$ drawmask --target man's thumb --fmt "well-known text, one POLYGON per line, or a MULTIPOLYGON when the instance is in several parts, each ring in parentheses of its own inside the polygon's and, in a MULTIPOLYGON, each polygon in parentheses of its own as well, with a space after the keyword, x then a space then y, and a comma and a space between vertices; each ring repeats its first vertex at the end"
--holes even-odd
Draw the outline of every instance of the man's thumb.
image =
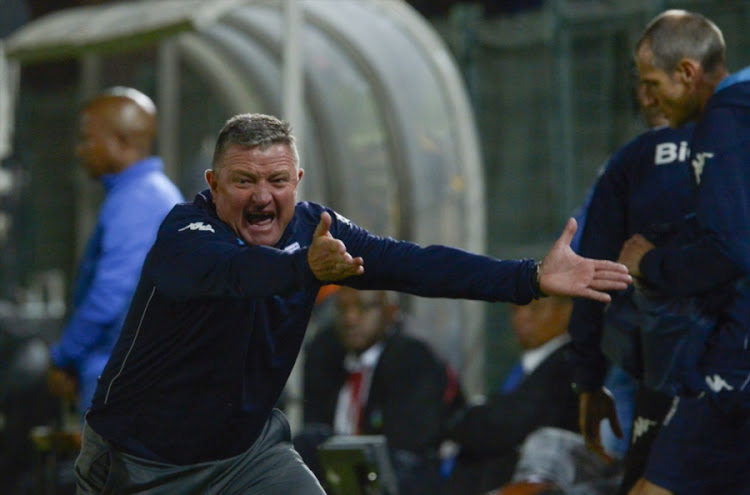
POLYGON ((317 225, 312 237, 318 237, 325 236, 328 232, 330 228, 331 222, 332 221, 330 216, 327 212, 323 212, 321 215, 319 224, 317 225))
POLYGON ((559 241, 569 246, 577 230, 577 222, 574 217, 569 218, 565 227, 561 235, 560 236, 559 241))

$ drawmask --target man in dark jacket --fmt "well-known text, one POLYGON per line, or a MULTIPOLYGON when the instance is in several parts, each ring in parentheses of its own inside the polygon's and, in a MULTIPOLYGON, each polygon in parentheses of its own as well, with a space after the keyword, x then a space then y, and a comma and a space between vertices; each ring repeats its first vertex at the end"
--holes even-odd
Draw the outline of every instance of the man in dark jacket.
POLYGON ((436 355, 424 341, 406 333, 394 293, 383 291, 362 291, 343 286, 332 297, 335 307, 334 324, 316 334, 306 347, 304 371, 304 428, 293 442, 305 461, 322 481, 322 471, 317 462, 317 446, 332 435, 384 435, 388 443, 401 493, 434 495, 439 488, 438 451, 450 415, 464 404, 456 376, 450 366, 436 355))
POLYGON ((511 327, 522 349, 519 364, 512 369, 500 390, 489 395, 486 400, 468 407, 455 416, 449 429, 449 437, 459 445, 460 449, 455 469, 449 482, 451 492, 466 495, 484 493, 509 481, 518 460, 519 448, 529 434, 541 427, 556 427, 571 431, 578 431, 578 412, 577 397, 570 386, 573 376, 573 366, 569 359, 570 339, 567 330, 572 304, 570 298, 551 297, 537 300, 523 306, 512 306, 511 327))
MULTIPOLYGON (((604 167, 593 188, 586 210, 586 217, 577 253, 581 255, 616 260, 624 242, 635 233, 644 233, 655 243, 665 244, 684 226, 686 216, 695 211, 695 187, 689 162, 689 142, 694 127, 691 123, 675 129, 668 126, 647 86, 639 83, 638 98, 641 112, 649 121, 650 129, 636 137, 612 155, 604 167)), ((619 434, 622 418, 618 417, 613 396, 604 386, 608 362, 600 345, 604 333, 605 305, 599 302, 581 299, 575 301, 569 329, 572 340, 572 358, 576 366, 575 387, 579 394, 581 431, 589 447, 610 462, 617 454, 605 451, 600 430, 603 420, 608 419, 613 431, 619 434)), ((634 421, 639 425, 632 434, 625 455, 625 475, 618 493, 625 495, 643 473, 651 442, 671 404, 671 396, 639 384, 635 399, 634 421)), ((643 376, 643 364, 640 349, 640 334, 636 331, 629 335, 620 335, 633 345, 628 345, 611 338, 610 358, 624 357, 619 363, 634 379, 641 380, 643 376)), ((606 307, 609 318, 634 318, 632 307, 633 290, 613 294, 614 303, 606 307)))
POLYGON ((282 412, 274 409, 298 355, 318 291, 324 283, 332 282, 363 289, 393 289, 423 296, 464 298, 524 304, 543 294, 566 294, 610 300, 606 290, 623 290, 631 280, 623 265, 579 257, 568 246, 576 228, 572 219, 541 265, 532 260, 502 261, 443 246, 426 247, 374 236, 334 211, 311 202, 296 203, 296 191, 303 174, 289 124, 267 115, 245 114, 229 119, 218 136, 212 167, 205 175, 211 189, 200 193, 192 204, 178 205, 168 214, 148 255, 123 330, 101 378, 84 427, 82 451, 75 466, 79 487, 85 493, 98 493, 109 485, 127 488, 128 493, 151 493, 155 486, 163 493, 197 493, 320 494, 322 488, 291 445, 289 426, 282 412))
POLYGON ((697 368, 703 387, 695 396, 680 397, 675 400, 653 445, 644 477, 631 491, 632 495, 747 493, 750 489, 750 396, 748 386, 750 374, 750 284, 740 282, 750 274, 750 93, 750 67, 730 76, 725 64, 725 44, 719 27, 700 14, 674 10, 661 13, 647 27, 636 45, 635 56, 641 80, 650 87, 673 128, 693 120, 697 121, 690 147, 692 168, 698 184, 696 214, 699 233, 692 242, 674 247, 656 247, 645 236, 636 234, 625 243, 619 257, 636 277, 641 277, 662 294, 708 298, 730 286, 728 301, 718 308, 718 323, 709 337, 697 368))

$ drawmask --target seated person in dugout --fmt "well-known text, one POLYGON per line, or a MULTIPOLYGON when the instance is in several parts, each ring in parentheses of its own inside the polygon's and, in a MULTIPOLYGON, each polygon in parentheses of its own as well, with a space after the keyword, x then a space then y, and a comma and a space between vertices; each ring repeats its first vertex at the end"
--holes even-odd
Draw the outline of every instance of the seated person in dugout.
POLYGON ((520 360, 511 370, 500 389, 488 395, 484 402, 470 405, 453 418, 448 435, 460 448, 454 469, 448 481, 450 492, 463 495, 479 494, 500 486, 510 480, 517 462, 519 448, 529 434, 543 426, 556 427, 571 431, 578 431, 578 398, 570 386, 573 376, 573 366, 569 359, 570 339, 567 329, 572 306, 571 298, 564 297, 548 297, 536 300, 525 306, 513 305, 511 311, 511 328, 521 348, 520 360))
POLYGON ((304 372, 304 414, 305 428, 294 439, 295 447, 325 487, 326 483, 317 458, 317 446, 332 435, 385 435, 401 493, 418 494, 434 494, 439 488, 437 449, 443 436, 448 418, 464 403, 456 377, 451 367, 435 355, 426 343, 405 333, 395 293, 383 291, 362 291, 342 286, 331 298, 333 302, 333 325, 320 330, 307 345, 304 372))

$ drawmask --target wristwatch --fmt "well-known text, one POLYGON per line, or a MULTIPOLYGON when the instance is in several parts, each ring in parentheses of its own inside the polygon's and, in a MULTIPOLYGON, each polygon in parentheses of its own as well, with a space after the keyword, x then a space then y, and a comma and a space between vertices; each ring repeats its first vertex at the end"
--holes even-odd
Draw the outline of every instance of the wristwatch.
POLYGON ((531 270, 531 279, 532 289, 534 293, 534 298, 537 299, 542 298, 548 296, 542 290, 540 286, 540 274, 542 262, 537 261, 532 265, 531 270))

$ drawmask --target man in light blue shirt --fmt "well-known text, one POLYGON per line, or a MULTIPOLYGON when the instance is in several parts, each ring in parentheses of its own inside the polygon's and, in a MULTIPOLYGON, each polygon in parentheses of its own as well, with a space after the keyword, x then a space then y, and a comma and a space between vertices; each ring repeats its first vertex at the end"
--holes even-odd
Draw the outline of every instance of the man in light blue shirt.
POLYGON ((79 267, 74 289, 73 307, 69 319, 59 339, 51 348, 52 365, 48 374, 48 383, 53 394, 70 398, 77 396, 79 410, 83 414, 90 404, 98 379, 116 340, 138 280, 144 259, 154 240, 160 224, 172 207, 183 200, 181 193, 164 173, 162 159, 150 155, 157 129, 156 108, 150 97, 134 89, 118 87, 107 90, 87 103, 81 112, 76 153, 87 173, 103 184, 106 194, 95 228, 91 235, 79 267))

